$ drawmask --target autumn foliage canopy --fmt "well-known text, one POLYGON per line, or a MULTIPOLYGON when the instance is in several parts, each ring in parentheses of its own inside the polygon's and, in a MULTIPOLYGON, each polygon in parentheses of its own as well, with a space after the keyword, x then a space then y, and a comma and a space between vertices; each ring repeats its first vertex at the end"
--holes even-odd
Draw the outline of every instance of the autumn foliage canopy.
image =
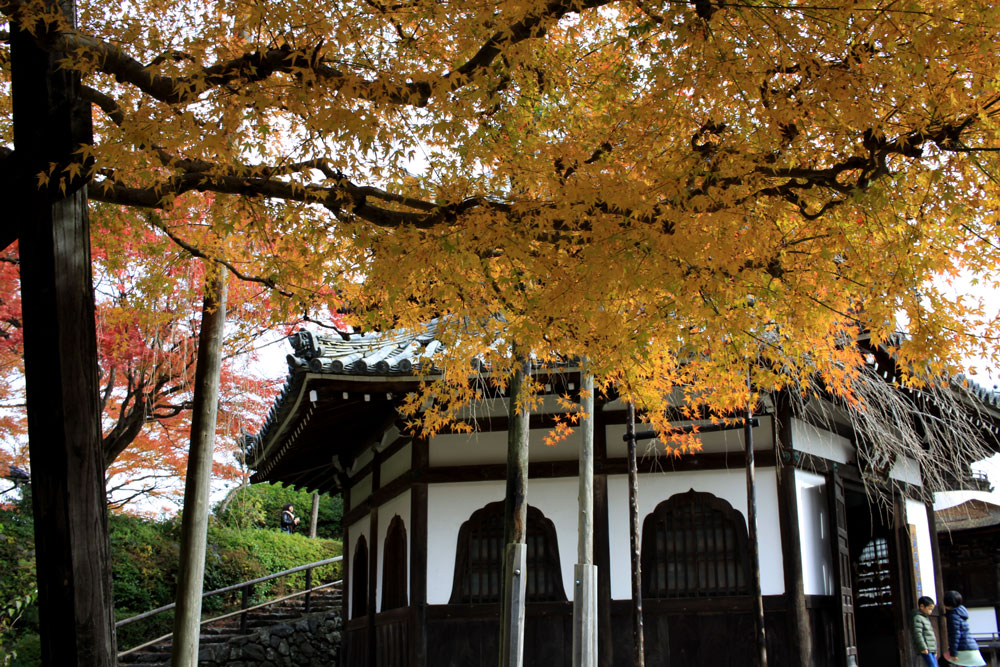
MULTIPOLYGON (((40 0, 2 0, 2 12, 80 72, 93 111, 94 142, 79 149, 78 162, 37 175, 41 184, 88 179, 91 201, 148 210, 141 222, 193 253, 227 265, 238 277, 288 296, 291 309, 338 308, 363 330, 411 327, 439 316, 450 348, 445 371, 463 387, 471 355, 481 355, 502 379, 510 368, 510 342, 538 356, 586 356, 599 383, 615 382, 655 415, 670 391, 723 410, 747 403, 747 372, 757 388, 781 388, 811 375, 850 397, 852 378, 864 360, 852 341, 864 333, 897 355, 904 382, 921 383, 954 370, 957 360, 976 353, 995 361, 996 322, 973 300, 953 297, 950 281, 959 277, 996 288, 990 272, 1000 259, 997 229, 1000 59, 994 39, 1000 11, 992 0, 747 2, 636 0, 343 0, 328 2, 297 0, 128 0, 120 5, 81 0, 75 28, 40 0), (171 211, 210 193, 231 213, 207 218, 202 227, 175 224, 155 211, 171 211)), ((9 112, 0 125, 10 143, 9 112)))

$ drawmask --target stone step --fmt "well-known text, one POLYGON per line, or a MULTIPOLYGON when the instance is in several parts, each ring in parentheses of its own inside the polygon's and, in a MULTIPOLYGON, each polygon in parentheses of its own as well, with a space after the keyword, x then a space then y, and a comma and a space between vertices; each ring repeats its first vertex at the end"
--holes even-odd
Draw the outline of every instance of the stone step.
MULTIPOLYGON (((304 598, 298 597, 278 603, 272 606, 248 612, 246 633, 240 632, 240 617, 236 616, 203 626, 199 643, 200 660, 210 660, 226 646, 235 641, 247 641, 239 638, 276 626, 283 627, 290 632, 292 626, 306 615, 304 598)), ((170 643, 156 645, 126 656, 118 667, 167 667, 170 663, 170 643)), ((342 608, 342 595, 339 590, 325 589, 311 594, 309 615, 334 612, 342 608)))

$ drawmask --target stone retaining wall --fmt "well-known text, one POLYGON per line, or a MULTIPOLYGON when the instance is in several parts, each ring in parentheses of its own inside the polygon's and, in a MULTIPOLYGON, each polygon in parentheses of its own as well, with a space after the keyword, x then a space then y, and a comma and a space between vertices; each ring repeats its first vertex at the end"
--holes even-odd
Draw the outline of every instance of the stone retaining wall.
POLYGON ((259 665, 275 665, 280 667, 305 666, 339 667, 342 625, 339 611, 329 611, 311 615, 290 623, 281 623, 260 630, 253 634, 234 638, 225 644, 202 646, 199 655, 199 667, 249 667, 259 665))

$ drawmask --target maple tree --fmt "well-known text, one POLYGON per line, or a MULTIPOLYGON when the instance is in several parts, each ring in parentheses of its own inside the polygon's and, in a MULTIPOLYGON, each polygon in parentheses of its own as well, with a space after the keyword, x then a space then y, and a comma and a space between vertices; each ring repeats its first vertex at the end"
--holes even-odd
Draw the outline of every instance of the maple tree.
MULTIPOLYGON (((977 303, 953 298, 939 277, 966 274, 996 286, 987 271, 997 263, 998 56, 992 39, 1000 12, 991 2, 765 1, 574 0, 265 2, 171 0, 81 1, 76 25, 46 0, 1 0, 15 44, 59 55, 59 71, 78 73, 93 113, 94 133, 71 158, 30 167, 42 192, 73 193, 86 182, 91 200, 168 211, 184 194, 238 195, 247 223, 235 229, 230 215, 210 219, 213 239, 148 220, 193 254, 225 264, 234 275, 312 304, 326 289, 362 328, 412 327, 437 316, 448 351, 441 397, 468 398, 468 357, 478 353, 501 379, 514 367, 507 342, 542 359, 557 355, 586 356, 599 384, 614 383, 666 429, 670 390, 722 412, 753 402, 749 385, 766 391, 814 379, 855 402, 865 357, 850 341, 864 333, 895 355, 903 383, 921 385, 954 369, 958 359, 975 352, 995 363, 996 324, 977 303)), ((18 169, 35 158, 11 151, 12 115, 0 112, 0 181, 10 199, 23 184, 18 169)), ((17 219, 0 222, 0 247, 18 238, 17 219)), ((4 49, 0 64, 6 83, 11 61, 4 49)))
MULTIPOLYGON (((198 309, 204 269, 164 235, 116 207, 97 217, 94 233, 94 268, 96 278, 98 341, 103 432, 102 438, 109 505, 117 510, 139 499, 163 495, 167 501, 181 492, 177 482, 185 477, 192 390, 200 317, 198 309)), ((242 472, 226 451, 231 450, 241 429, 249 429, 274 395, 273 381, 258 377, 253 371, 254 349, 262 334, 278 324, 267 318, 270 298, 259 285, 243 284, 233 285, 233 316, 226 344, 217 445, 222 455, 214 464, 218 479, 237 479, 242 472)), ((10 269, 0 275, 0 301, 4 310, 3 356, 11 361, 8 376, 0 386, 8 409, 1 438, 9 445, 3 455, 11 462, 28 469, 24 437, 22 343, 16 249, 12 247, 6 255, 10 269)), ((204 211, 177 208, 163 224, 182 228, 200 224, 204 211)))
POLYGON ((80 149, 79 162, 38 175, 44 185, 89 179, 92 200, 169 210, 184 192, 239 194, 252 224, 235 231, 225 219, 208 223, 240 236, 225 252, 178 233, 173 240, 232 268, 235 275, 302 297, 318 285, 335 286, 363 327, 413 326, 435 315, 460 312, 477 326, 451 335, 456 360, 474 351, 498 357, 495 339, 516 340, 536 354, 587 354, 600 381, 623 380, 653 409, 669 386, 697 386, 697 402, 729 406, 746 401, 745 360, 756 359, 755 385, 775 388, 815 372, 845 392, 860 354, 841 343, 863 331, 890 345, 911 381, 941 372, 974 351, 994 360, 995 325, 976 303, 954 298, 932 277, 967 272, 982 282, 996 263, 997 56, 989 39, 998 11, 988 3, 742 3, 617 2, 601 0, 533 2, 275 3, 129 1, 118 15, 97 2, 80 4, 79 28, 71 28, 45 3, 7 0, 2 10, 81 73, 95 113, 95 143, 80 149), (891 337, 906 316, 906 341, 891 337))

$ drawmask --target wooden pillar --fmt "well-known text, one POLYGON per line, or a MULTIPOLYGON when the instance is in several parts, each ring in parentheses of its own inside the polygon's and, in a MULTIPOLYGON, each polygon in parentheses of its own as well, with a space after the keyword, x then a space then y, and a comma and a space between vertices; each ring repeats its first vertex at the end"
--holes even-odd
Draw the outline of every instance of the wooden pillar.
POLYGON ((893 490, 892 522, 892 541, 894 555, 890 557, 890 563, 895 565, 892 569, 892 579, 894 583, 894 592, 896 632, 900 664, 907 664, 916 659, 912 638, 911 624, 909 616, 911 611, 916 608, 915 589, 916 591, 912 546, 906 518, 906 498, 899 490, 893 490))
POLYGON ((317 529, 320 498, 320 494, 314 493, 312 496, 312 504, 310 516, 310 521, 309 538, 317 538, 317 529))
POLYGON ((925 508, 931 540, 931 548, 935 581, 934 592, 936 608, 932 622, 936 621, 938 637, 939 654, 943 655, 944 648, 948 646, 947 627, 946 618, 942 612, 943 608, 944 585, 939 540, 936 528, 936 519, 932 502, 925 500, 925 508))
MULTIPOLYGON (((63 54, 46 52, 12 19, 10 45, 16 198, 6 203, 19 233, 25 375, 38 586, 42 664, 55 667, 115 665, 115 645, 98 388, 97 354, 86 191, 83 182, 66 182, 62 177, 74 151, 91 141, 91 107, 80 98, 80 76, 58 64, 63 54), (49 169, 50 164, 59 165, 48 187, 40 187, 36 175, 49 169)), ((65 17, 75 24, 75 4, 70 0, 58 3, 65 17)))
MULTIPOLYGON (((774 421, 775 443, 777 466, 779 501, 779 514, 783 559, 785 594, 787 601, 787 613, 790 653, 797 661, 797 665, 812 665, 812 645, 811 622, 806 604, 803 579, 801 537, 799 527, 799 510, 793 458, 792 420, 793 414, 788 398, 778 394, 774 421)), ((819 516, 808 519, 818 520, 819 516)))
POLYGON ((508 436, 507 477, 504 514, 504 537, 505 551, 502 587, 500 667, 520 667, 523 662, 524 624, 526 580, 525 572, 526 560, 526 542, 528 455, 530 416, 527 406, 527 382, 530 372, 530 363, 527 356, 515 348, 515 359, 516 369, 510 385, 510 425, 508 436))
MULTIPOLYGON (((614 649, 611 608, 610 554, 609 535, 609 516, 607 486, 607 474, 594 474, 594 512, 595 516, 594 555, 597 572, 598 640, 598 664, 602 667, 611 667, 614 663, 614 649)), ((607 462, 607 448, 606 425, 602 407, 598 406, 595 410, 594 440, 595 456, 595 466, 599 469, 607 462)))
POLYGON ((351 589, 352 582, 351 577, 351 563, 353 555, 351 548, 352 541, 348 526, 344 517, 348 516, 350 508, 350 489, 346 475, 341 475, 341 492, 343 507, 341 523, 342 543, 341 580, 341 589, 342 593, 341 602, 341 618, 345 629, 344 633, 346 636, 346 625, 350 617, 350 595, 353 593, 351 589))
POLYGON ((369 500, 371 507, 369 517, 369 558, 367 592, 367 646, 368 656, 366 664, 370 667, 377 665, 377 655, 378 651, 375 622, 378 602, 377 591, 380 540, 378 538, 378 508, 373 502, 375 493, 380 487, 380 455, 376 452, 373 459, 371 477, 372 475, 371 493, 369 500))
POLYGON ((637 504, 638 487, 637 474, 635 423, 635 409, 633 404, 629 403, 627 409, 627 448, 629 491, 630 539, 631 573, 633 645, 633 667, 644 667, 644 641, 641 584, 641 567, 639 533, 639 522, 637 504))
MULTIPOLYGON (((411 667, 427 667, 427 585, 428 511, 428 485, 424 483, 415 483, 411 488, 410 566, 410 605, 413 610, 413 632, 410 644, 411 655, 409 663, 411 667)), ((429 442, 423 438, 416 438, 412 444, 411 468, 418 476, 427 469, 429 462, 429 442)))
POLYGON ((759 549, 759 540, 757 526, 756 497, 752 413, 749 405, 745 413, 744 438, 746 457, 746 486, 748 513, 747 517, 750 552, 752 590, 754 602, 754 610, 753 617, 755 637, 755 664, 759 667, 766 667, 767 663, 763 605, 760 580, 759 549))
POLYGON ((183 508, 178 579, 172 648, 172 664, 181 667, 197 667, 206 550, 212 463, 215 438, 221 363, 221 350, 226 313, 226 287, 224 270, 214 271, 208 265, 205 280, 201 326, 194 384, 194 402, 183 508))
POLYGON ((579 455, 578 530, 578 557, 574 575, 573 667, 596 667, 597 649, 596 603, 597 584, 596 569, 593 562, 594 532, 594 398, 594 385, 593 376, 587 374, 585 367, 581 374, 581 407, 586 416, 581 421, 582 436, 579 455))

